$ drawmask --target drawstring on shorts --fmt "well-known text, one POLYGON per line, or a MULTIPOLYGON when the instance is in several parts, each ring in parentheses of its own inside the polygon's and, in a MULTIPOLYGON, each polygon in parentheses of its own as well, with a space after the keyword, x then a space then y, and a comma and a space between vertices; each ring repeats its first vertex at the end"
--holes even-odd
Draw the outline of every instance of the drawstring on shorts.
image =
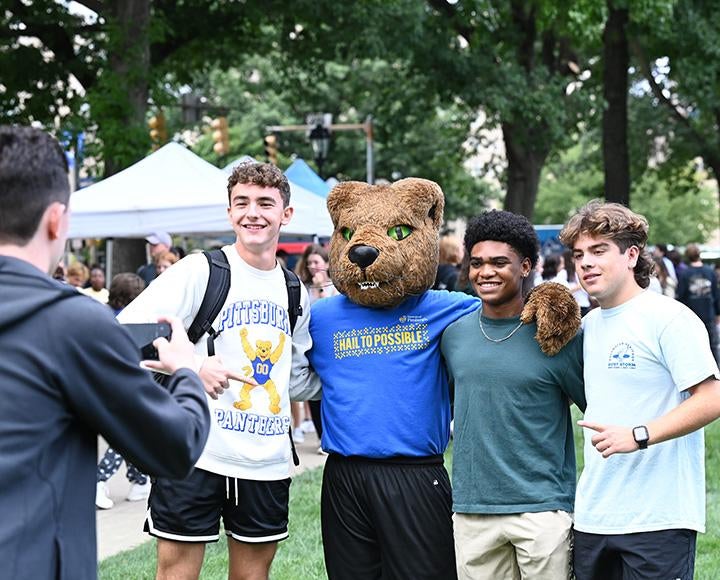
MULTIPOLYGON (((234 482, 234 490, 235 506, 239 506, 238 499, 238 482, 237 478, 232 478, 234 482)), ((226 499, 229 500, 230 498, 230 477, 226 476, 226 499)))

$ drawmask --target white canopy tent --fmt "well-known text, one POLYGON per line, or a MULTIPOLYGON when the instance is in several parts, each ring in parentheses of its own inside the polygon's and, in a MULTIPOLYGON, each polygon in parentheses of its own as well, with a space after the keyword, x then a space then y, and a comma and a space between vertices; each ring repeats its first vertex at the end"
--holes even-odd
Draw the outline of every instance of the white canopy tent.
MULTIPOLYGON (((178 144, 170 143, 128 168, 108 178, 72 194, 70 204, 72 213, 69 238, 143 237, 154 231, 165 231, 177 235, 192 235, 226 233, 232 231, 227 218, 227 174, 178 144)), ((331 236, 333 228, 324 200, 291 182, 291 204, 294 208, 293 219, 282 231, 286 234, 318 236, 331 236)))

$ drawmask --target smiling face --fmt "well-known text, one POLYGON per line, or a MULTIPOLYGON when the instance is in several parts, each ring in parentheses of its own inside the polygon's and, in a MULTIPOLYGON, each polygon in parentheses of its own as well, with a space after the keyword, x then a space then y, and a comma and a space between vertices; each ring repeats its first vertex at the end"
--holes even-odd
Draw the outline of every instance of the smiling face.
POLYGON ((275 265, 275 253, 281 227, 289 222, 293 212, 292 207, 284 207, 282 198, 278 189, 248 184, 238 183, 233 188, 230 195, 229 219, 236 236, 235 246, 239 254, 248 264, 260 269, 272 269, 275 265))
POLYGON ((527 276, 531 270, 531 259, 521 257, 515 249, 505 242, 493 241, 488 241, 477 242, 471 249, 469 261, 469 278, 477 294, 483 301, 483 311, 485 315, 494 318, 503 318, 517 316, 523 310, 523 296, 522 292, 523 278, 527 276))
POLYGON ((581 234, 573 244, 573 258, 580 283, 588 294, 597 300, 602 308, 610 308, 620 305, 643 290, 635 280, 634 269, 638 261, 639 249, 635 246, 631 246, 623 252, 616 243, 606 238, 581 234))

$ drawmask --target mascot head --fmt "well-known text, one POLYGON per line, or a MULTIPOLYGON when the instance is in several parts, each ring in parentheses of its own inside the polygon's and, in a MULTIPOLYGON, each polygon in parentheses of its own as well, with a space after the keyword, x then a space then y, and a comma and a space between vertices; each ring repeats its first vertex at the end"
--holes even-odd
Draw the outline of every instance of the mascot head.
POLYGON ((327 204, 334 226, 334 231, 330 243, 330 273, 335 287, 352 301, 360 305, 377 308, 397 306, 409 295, 419 295, 433 285, 438 265, 439 231, 443 220, 444 196, 439 186, 432 181, 415 178, 407 178, 388 185, 371 185, 361 182, 345 182, 336 186, 328 196, 327 204))

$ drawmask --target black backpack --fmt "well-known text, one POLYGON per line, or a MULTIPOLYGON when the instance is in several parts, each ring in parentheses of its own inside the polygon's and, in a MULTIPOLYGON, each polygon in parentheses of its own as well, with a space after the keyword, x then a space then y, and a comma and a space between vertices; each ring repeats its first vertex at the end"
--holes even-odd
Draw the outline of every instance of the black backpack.
MULTIPOLYGON (((230 287, 230 267, 225 254, 221 249, 202 251, 208 261, 210 270, 208 282, 204 297, 193 321, 187 331, 190 341, 194 344, 206 333, 208 334, 207 345, 208 356, 215 356, 214 342, 219 334, 211 325, 219 313, 227 297, 230 287)), ((288 311, 290 326, 290 333, 292 336, 298 317, 303 314, 302 307, 300 303, 300 280, 296 274, 281 264, 286 284, 288 299, 288 311)), ((299 460, 290 428, 289 433, 294 464, 299 466, 299 460)))
MULTIPOLYGON (((204 334, 208 332, 208 356, 215 355, 214 341, 219 334, 212 328, 212 324, 219 313, 227 297, 230 287, 230 267, 225 254, 220 248, 203 252, 209 264, 210 270, 207 288, 200 307, 192 323, 187 331, 188 337, 192 343, 196 343, 204 334)), ((300 303, 300 280, 296 274, 281 264, 286 283, 288 298, 288 311, 291 333, 293 333, 298 317, 302 315, 302 307, 300 303)))

